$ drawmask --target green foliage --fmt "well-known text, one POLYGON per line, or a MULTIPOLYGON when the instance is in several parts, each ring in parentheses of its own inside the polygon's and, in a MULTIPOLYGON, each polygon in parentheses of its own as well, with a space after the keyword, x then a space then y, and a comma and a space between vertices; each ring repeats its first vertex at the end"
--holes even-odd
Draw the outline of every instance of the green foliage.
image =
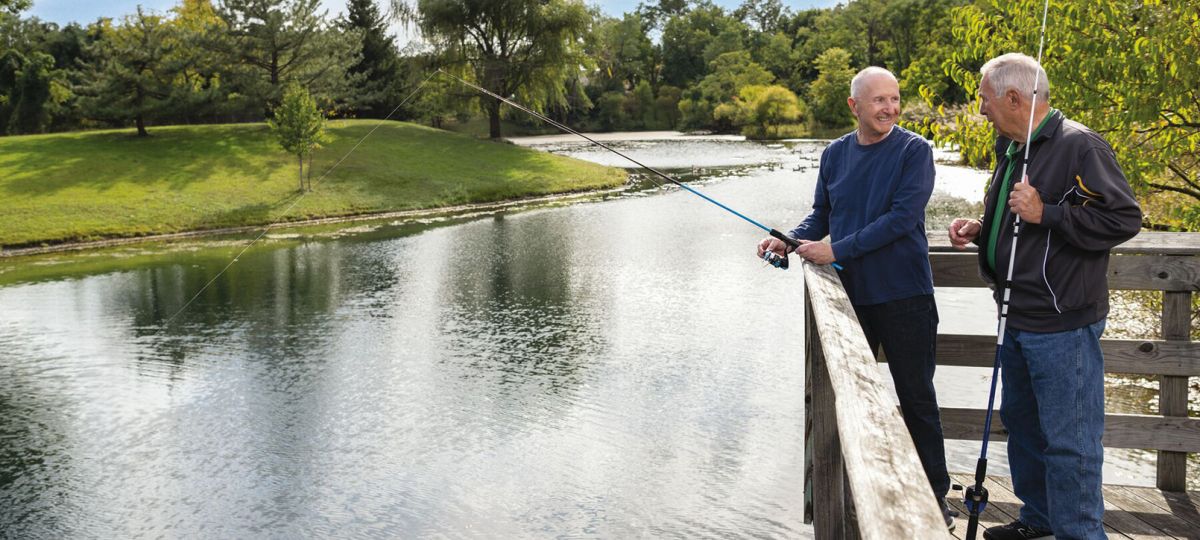
POLYGON ((699 5, 694 9, 671 16, 664 26, 661 42, 663 58, 662 70, 664 82, 671 85, 686 88, 703 78, 708 71, 707 66, 721 53, 726 52, 726 48, 720 45, 714 47, 710 52, 712 56, 706 57, 705 53, 716 38, 724 33, 726 39, 736 34, 735 27, 742 23, 726 15, 720 7, 711 4, 699 5))
POLYGON ((7 11, 14 14, 29 8, 32 4, 31 0, 0 0, 0 11, 7 11))
POLYGON ((168 23, 172 31, 167 36, 169 52, 166 61, 170 78, 170 119, 175 121, 200 122, 229 118, 260 118, 264 105, 255 101, 243 91, 253 79, 253 74, 248 67, 235 61, 221 52, 233 49, 228 27, 209 0, 184 0, 172 10, 174 17, 168 23))
MULTIPOLYGON (((283 150, 297 156, 299 166, 300 190, 304 190, 304 159, 311 156, 322 144, 328 141, 325 117, 308 91, 295 83, 291 83, 286 86, 281 103, 274 111, 273 118, 266 121, 283 150)), ((309 188, 311 189, 311 178, 309 188)))
POLYGON ((334 110, 342 110, 348 107, 352 90, 363 76, 346 70, 359 62, 362 39, 357 30, 333 31, 320 8, 320 0, 221 0, 219 14, 227 29, 222 39, 213 44, 227 59, 227 63, 247 70, 239 81, 242 92, 248 94, 264 111, 280 101, 285 82, 294 80, 309 90, 324 107, 334 110))
POLYGON ((799 86, 799 81, 794 78, 798 74, 800 61, 798 53, 794 48, 790 37, 782 33, 775 33, 766 38, 761 47, 757 49, 755 55, 756 61, 774 74, 777 80, 786 82, 794 89, 799 86))
POLYGON ((850 84, 855 72, 850 66, 850 54, 841 48, 831 48, 820 55, 816 62, 819 75, 809 88, 808 102, 812 107, 811 111, 813 119, 819 124, 826 127, 837 127, 848 126, 853 123, 853 116, 846 103, 850 90, 850 84))
POLYGON ((624 110, 625 97, 623 92, 611 91, 602 94, 596 104, 596 111, 595 116, 602 128, 607 131, 622 129, 627 122, 624 110))
POLYGON ((743 0, 742 4, 732 14, 739 20, 752 22, 759 32, 770 35, 781 31, 790 15, 788 8, 784 6, 781 0, 743 0))
POLYGON ((635 14, 627 14, 621 19, 602 17, 597 20, 585 41, 585 53, 596 64, 591 77, 594 81, 592 85, 606 91, 632 88, 642 81, 656 82, 657 78, 657 60, 655 48, 645 30, 643 20, 635 14))
POLYGON ((25 19, 0 11, 0 134, 40 133, 52 129, 57 125, 69 124, 73 94, 71 89, 69 68, 75 66, 82 55, 83 39, 82 31, 78 26, 70 25, 60 31, 56 25, 41 22, 35 19, 25 19))
MULTIPOLYGON (((51 108, 56 104, 53 89, 56 82, 52 73, 54 59, 47 54, 35 52, 15 74, 15 81, 10 95, 13 102, 7 128, 7 133, 42 133, 50 122, 51 108)), ((0 113, 0 120, 4 119, 0 113)))
MULTIPOLYGON (((1103 134, 1116 150, 1119 161, 1137 193, 1172 192, 1190 200, 1172 215, 1157 217, 1191 230, 1200 229, 1200 216, 1193 209, 1200 205, 1200 86, 1192 83, 1200 80, 1200 42, 1196 30, 1200 15, 1200 4, 1193 2, 1149 2, 1051 2, 1048 18, 1048 33, 1043 62, 1051 81, 1050 102, 1072 118, 1103 134)), ((980 77, 975 67, 993 56, 1015 50, 1036 56, 1042 5, 1038 0, 982 0, 953 12, 954 52, 943 61, 943 71, 973 96, 980 77)), ((980 156, 990 154, 993 135, 973 106, 968 113, 958 115, 953 126, 934 134, 938 141, 958 145, 969 160, 981 162, 980 156)), ((937 105, 936 88, 923 87, 922 95, 937 105)))
POLYGON ((148 14, 139 7, 137 14, 125 16, 118 26, 103 26, 102 38, 90 47, 90 56, 97 60, 88 67, 86 82, 77 89, 81 95, 81 106, 86 116, 119 121, 134 120, 139 136, 147 136, 146 124, 169 110, 170 104, 172 73, 168 66, 167 59, 174 49, 168 36, 172 31, 161 16, 148 14))
MULTIPOLYGON (((481 85, 502 96, 515 95, 528 105, 541 109, 566 102, 564 81, 577 75, 579 65, 586 63, 581 46, 582 36, 589 22, 589 15, 583 3, 563 0, 418 0, 414 11, 407 3, 397 6, 404 19, 416 22, 422 32, 451 62, 470 66, 481 85)), ((500 101, 480 96, 481 106, 489 115, 491 138, 500 138, 500 101)))
POLYGON ((736 127, 742 128, 743 133, 753 138, 765 138, 779 135, 776 126, 801 120, 804 106, 797 96, 785 87, 778 85, 751 85, 742 87, 737 98, 730 102, 719 105, 714 111, 714 117, 730 123, 736 127))
POLYGON ((355 30, 360 37, 360 60, 349 68, 348 72, 361 80, 352 90, 353 108, 358 115, 384 119, 404 99, 399 90, 404 87, 400 59, 392 36, 388 35, 386 21, 379 11, 374 0, 349 0, 347 7, 347 16, 341 27, 348 30, 355 30))
POLYGON ((662 127, 669 129, 674 129, 679 125, 681 118, 681 111, 679 105, 681 100, 682 94, 681 90, 677 87, 666 85, 659 87, 655 100, 656 118, 662 127))

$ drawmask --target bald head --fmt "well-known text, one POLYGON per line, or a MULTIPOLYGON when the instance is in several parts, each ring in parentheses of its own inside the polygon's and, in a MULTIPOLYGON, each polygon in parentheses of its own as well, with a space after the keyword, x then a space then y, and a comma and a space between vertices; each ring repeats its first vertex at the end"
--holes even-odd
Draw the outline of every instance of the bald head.
POLYGON ((850 97, 857 99, 861 99, 864 91, 870 82, 877 78, 884 78, 898 84, 896 77, 888 70, 880 67, 872 66, 864 69, 859 72, 853 77, 850 87, 850 97))

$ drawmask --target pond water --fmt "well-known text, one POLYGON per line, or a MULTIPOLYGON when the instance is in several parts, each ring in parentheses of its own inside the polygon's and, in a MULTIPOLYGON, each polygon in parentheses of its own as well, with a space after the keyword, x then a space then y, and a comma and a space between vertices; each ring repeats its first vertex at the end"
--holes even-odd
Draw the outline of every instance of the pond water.
MULTIPOLYGON (((646 184, 617 196, 434 222, 385 222, 277 231, 250 249, 179 313, 241 250, 247 238, 223 238, 0 261, 0 532, 19 538, 109 537, 429 537, 462 538, 553 537, 802 537, 811 530, 803 524, 803 377, 800 273, 767 269, 752 254, 761 231, 686 192, 646 184)), ((768 225, 789 229, 811 205, 820 141, 775 143, 686 139, 613 142, 650 166, 669 168, 712 197, 768 225)), ((944 333, 994 333, 987 293, 977 290, 938 290, 944 333)), ((983 407, 989 373, 985 370, 942 368, 937 378, 943 405, 983 407)), ((1111 452, 1106 481, 1152 483, 1153 460, 1111 452)), ((938 166, 963 184, 940 183, 936 199, 954 207, 970 207, 955 194, 983 178, 980 172, 938 166)), ((951 467, 970 471, 978 451, 977 442, 949 448, 951 467)), ((605 163, 607 154, 553 140, 542 148, 605 163)), ((992 470, 1003 474, 1003 449, 993 445, 992 470)), ((931 229, 952 216, 931 216, 931 229)))

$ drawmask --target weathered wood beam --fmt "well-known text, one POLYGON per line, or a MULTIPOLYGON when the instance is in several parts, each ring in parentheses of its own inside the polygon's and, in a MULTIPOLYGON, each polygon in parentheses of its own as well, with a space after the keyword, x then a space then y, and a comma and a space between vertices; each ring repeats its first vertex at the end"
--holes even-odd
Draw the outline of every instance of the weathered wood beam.
MULTIPOLYGON (((822 350, 821 356, 833 393, 837 429, 850 492, 859 519, 858 529, 863 539, 927 538, 949 538, 943 519, 935 503, 912 441, 881 377, 838 276, 831 267, 804 264, 805 289, 814 307, 811 313, 822 350)), ((815 401, 820 397, 814 393, 814 407, 820 407, 815 401)))

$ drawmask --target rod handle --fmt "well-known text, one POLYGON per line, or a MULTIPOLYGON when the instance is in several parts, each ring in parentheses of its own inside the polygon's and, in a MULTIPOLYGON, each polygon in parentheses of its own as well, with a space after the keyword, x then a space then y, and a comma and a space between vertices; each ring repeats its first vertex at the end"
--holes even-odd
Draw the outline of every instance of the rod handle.
MULTIPOLYGON (((775 229, 769 229, 769 235, 782 241, 788 246, 790 251, 793 251, 800 246, 799 242, 795 239, 775 229)), ((836 262, 834 262, 830 265, 837 270, 843 270, 844 268, 836 262)))

